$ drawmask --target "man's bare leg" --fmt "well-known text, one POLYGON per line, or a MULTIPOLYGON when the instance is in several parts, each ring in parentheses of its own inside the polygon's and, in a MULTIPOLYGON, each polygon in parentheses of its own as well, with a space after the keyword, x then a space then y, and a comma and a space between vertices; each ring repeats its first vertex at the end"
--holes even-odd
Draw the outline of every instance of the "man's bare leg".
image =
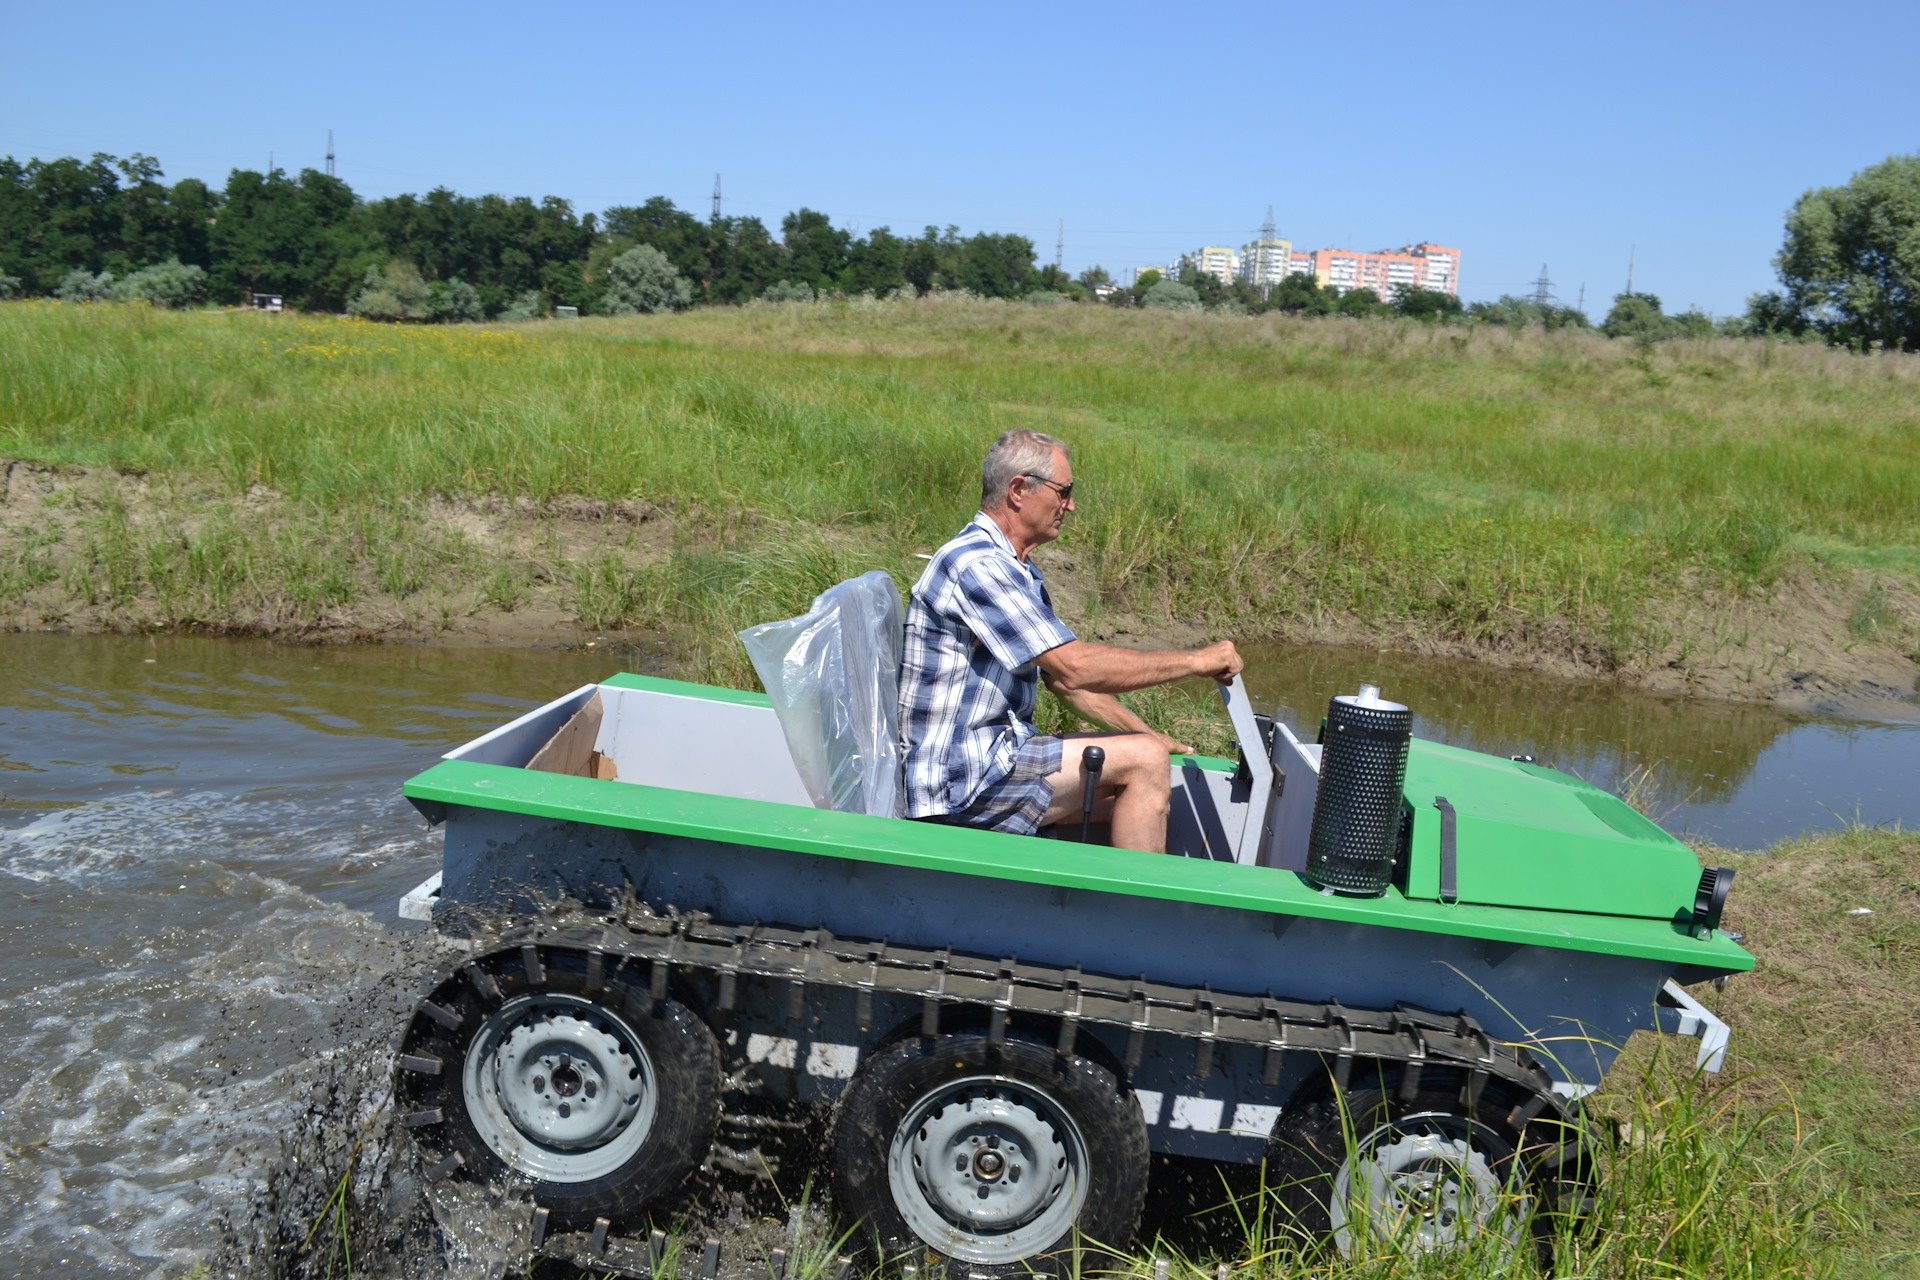
POLYGON ((1171 781, 1170 756, 1162 740, 1147 734, 1073 734, 1064 736, 1062 768, 1047 778, 1055 794, 1041 825, 1078 821, 1081 815, 1084 791, 1082 753, 1089 744, 1101 746, 1106 754, 1097 799, 1111 798, 1111 842, 1114 847, 1164 854, 1171 781))

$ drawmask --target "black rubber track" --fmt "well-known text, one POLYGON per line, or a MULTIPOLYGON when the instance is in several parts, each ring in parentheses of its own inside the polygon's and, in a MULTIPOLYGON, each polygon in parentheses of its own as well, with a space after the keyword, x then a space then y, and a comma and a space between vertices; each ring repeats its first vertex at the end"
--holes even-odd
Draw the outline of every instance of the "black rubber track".
POLYGON ((430 1164, 455 1152, 463 1158, 462 1174, 487 1182, 527 1179, 509 1168, 482 1139, 467 1115, 461 1083, 466 1054, 485 1020, 508 1000, 535 991, 579 995, 603 1005, 634 1030, 652 1063, 659 1093, 652 1130, 627 1163, 604 1177, 577 1183, 534 1181, 530 1187, 535 1202, 549 1209, 555 1229, 588 1229, 597 1217, 607 1217, 616 1227, 638 1225, 648 1206, 679 1186, 707 1155, 720 1113, 721 1055, 710 1029, 688 1009, 672 999, 650 1000, 643 974, 609 974, 599 991, 586 989, 586 956, 576 951, 542 948, 539 954, 542 981, 535 987, 518 952, 496 955, 481 963, 499 992, 489 996, 463 971, 434 991, 432 1002, 459 1015, 459 1028, 450 1031, 425 1015, 414 1018, 402 1053, 432 1055, 444 1063, 438 1076, 400 1070, 396 1090, 399 1115, 438 1107, 446 1119, 414 1130, 430 1164))
POLYGON ((1090 1168, 1088 1192, 1077 1223, 1056 1242, 1014 1265, 965 1264, 970 1275, 1019 1275, 1070 1271, 1076 1242, 1082 1251, 1081 1267, 1092 1265, 1106 1249, 1124 1249, 1138 1224, 1147 1184, 1149 1153, 1145 1126, 1137 1102, 1108 1069, 1079 1056, 1060 1057, 1050 1045, 1012 1035, 997 1049, 985 1035, 964 1033, 899 1041, 871 1057, 849 1085, 838 1109, 832 1147, 836 1206, 842 1221, 857 1225, 881 1258, 912 1258, 937 1253, 911 1231, 894 1202, 888 1183, 887 1161, 890 1142, 909 1109, 926 1094, 956 1077, 990 1074, 1028 1083, 1042 1089, 1071 1115, 1085 1141, 1090 1168))

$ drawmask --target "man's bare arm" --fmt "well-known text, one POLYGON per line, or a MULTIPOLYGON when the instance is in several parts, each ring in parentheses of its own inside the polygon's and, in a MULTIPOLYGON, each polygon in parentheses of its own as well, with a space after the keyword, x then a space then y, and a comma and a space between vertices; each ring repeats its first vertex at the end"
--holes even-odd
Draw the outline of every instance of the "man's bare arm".
POLYGON ((1192 753, 1193 747, 1156 730, 1111 694, 1063 688, 1043 671, 1043 677, 1049 688, 1082 718, 1102 728, 1118 733, 1144 733, 1160 739, 1170 752, 1192 753))
POLYGON ((1070 694, 1118 694, 1194 676, 1204 676, 1224 681, 1239 673, 1244 665, 1233 644, 1227 640, 1198 650, 1167 650, 1139 651, 1076 639, 1042 653, 1035 659, 1047 678, 1048 686, 1077 709, 1070 694))

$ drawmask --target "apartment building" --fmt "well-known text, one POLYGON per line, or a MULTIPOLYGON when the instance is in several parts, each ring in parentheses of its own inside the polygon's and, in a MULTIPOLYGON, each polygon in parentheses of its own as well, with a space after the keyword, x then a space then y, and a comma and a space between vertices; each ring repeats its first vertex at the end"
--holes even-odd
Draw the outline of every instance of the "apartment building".
POLYGON ((1312 274, 1322 286, 1343 294, 1353 288, 1368 288, 1384 301, 1391 300, 1395 286, 1405 285, 1458 295, 1459 249, 1423 242, 1396 250, 1365 252, 1330 248, 1291 255, 1288 274, 1312 274))
POLYGON ((1172 277, 1177 279, 1181 268, 1190 266, 1203 273, 1212 275, 1223 284, 1231 284, 1236 274, 1239 258, 1230 247, 1214 245, 1202 247, 1184 256, 1172 271, 1172 277))
POLYGON ((1237 256, 1237 276, 1241 281, 1258 290, 1263 290, 1283 279, 1289 272, 1292 246, 1290 240, 1275 238, 1263 238, 1242 246, 1237 256))

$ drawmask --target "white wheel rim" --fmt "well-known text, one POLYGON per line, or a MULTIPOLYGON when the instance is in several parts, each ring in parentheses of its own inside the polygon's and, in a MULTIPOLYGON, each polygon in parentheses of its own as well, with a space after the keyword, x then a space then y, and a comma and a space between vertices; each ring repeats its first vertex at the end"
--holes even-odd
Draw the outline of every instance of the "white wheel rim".
POLYGON ((888 1147, 888 1177, 892 1198, 907 1225, 926 1245, 950 1257, 981 1264, 1006 1264, 1020 1261, 1055 1243, 1071 1230, 1085 1202, 1089 1162, 1083 1138, 1066 1109, 1043 1090, 1006 1076, 975 1076, 948 1082, 922 1096, 904 1115, 888 1147))
POLYGON ((644 1143, 654 1121, 658 1096, 654 1068, 637 1036, 625 1021, 594 1000, 554 993, 535 993, 511 999, 492 1014, 477 1032, 466 1056, 462 1084, 469 1120, 490 1149, 515 1171, 548 1182, 579 1183, 608 1175, 626 1164, 644 1143))
POLYGON ((1335 1243, 1343 1255, 1351 1258, 1362 1240, 1384 1242, 1423 1253, 1454 1248, 1492 1228, 1511 1245, 1518 1244, 1527 1201, 1510 1194, 1482 1151, 1471 1142, 1472 1124, 1459 1117, 1437 1113, 1410 1117, 1382 1126, 1360 1140, 1334 1176, 1329 1207, 1335 1243))

